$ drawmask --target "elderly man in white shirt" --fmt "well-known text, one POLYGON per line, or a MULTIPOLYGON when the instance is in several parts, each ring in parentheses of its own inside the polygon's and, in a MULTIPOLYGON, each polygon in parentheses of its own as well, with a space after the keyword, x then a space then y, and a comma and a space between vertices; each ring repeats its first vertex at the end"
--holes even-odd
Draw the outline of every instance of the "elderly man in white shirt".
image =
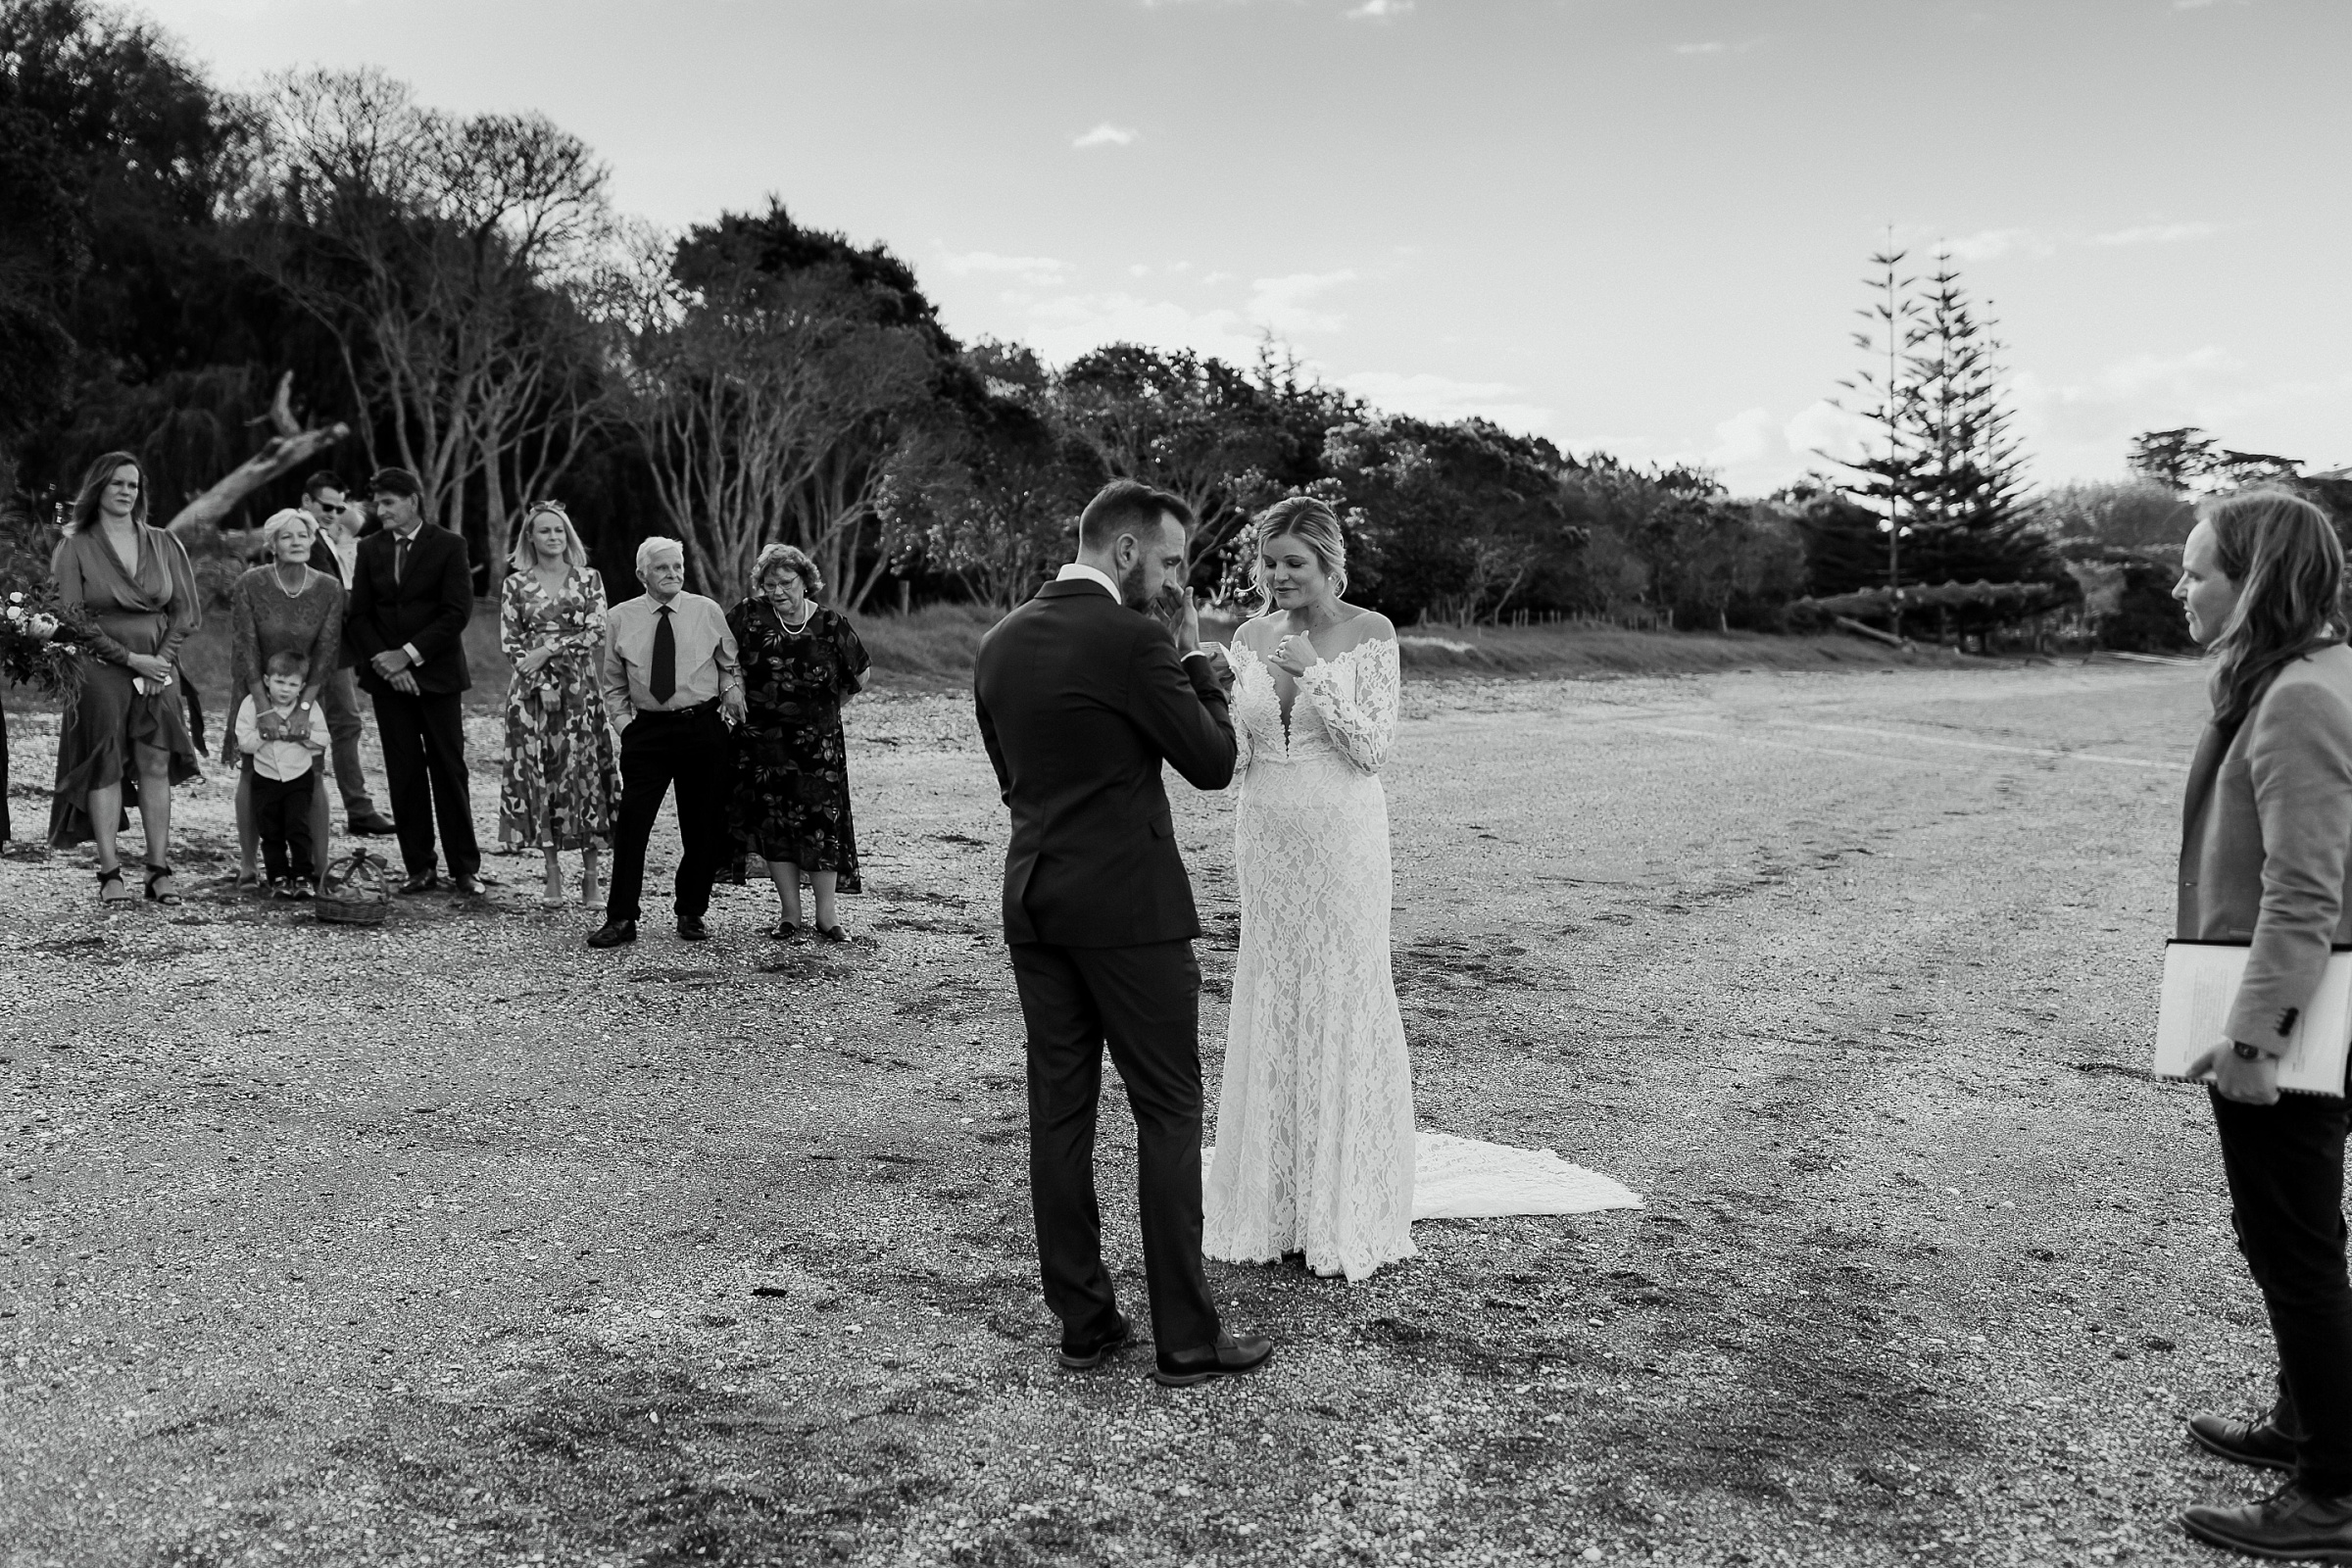
POLYGON ((621 734, 620 766, 622 792, 614 837, 606 924, 588 939, 591 948, 611 949, 636 940, 647 845, 664 795, 675 789, 682 853, 674 882, 674 911, 681 940, 704 941, 711 886, 727 849, 726 819, 733 769, 730 727, 745 718, 745 694, 734 637, 717 603, 684 590, 684 551, 676 539, 656 537, 645 540, 637 552, 637 574, 647 593, 610 609, 601 668, 602 696, 621 734))

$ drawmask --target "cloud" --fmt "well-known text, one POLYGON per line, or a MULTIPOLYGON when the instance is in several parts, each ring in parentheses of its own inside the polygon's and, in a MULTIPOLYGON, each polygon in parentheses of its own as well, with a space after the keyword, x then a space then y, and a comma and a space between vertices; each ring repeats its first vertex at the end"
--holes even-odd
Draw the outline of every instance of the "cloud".
POLYGON ((1776 430, 1774 417, 1764 408, 1751 408, 1718 423, 1715 428, 1716 442, 1705 455, 1706 464, 1720 468, 1736 466, 1757 461, 1770 451, 1776 430))
POLYGON ((1360 4, 1345 13, 1346 20, 1385 20, 1409 13, 1415 9, 1415 0, 1364 0, 1360 4))
POLYGON ((1757 48, 1764 40, 1758 38, 1738 42, 1711 40, 1672 45, 1672 52, 1677 55, 1690 57, 1742 54, 1757 48))
POLYGON ((1242 366, 1252 363, 1262 337, 1239 311, 1223 308, 1199 311, 1172 301, 1147 298, 1119 291, 1065 294, 1027 302, 1027 325, 1017 334, 1050 363, 1065 364, 1096 348, 1115 342, 1130 342, 1169 351, 1190 350, 1242 366))
POLYGON ((960 276, 989 275, 1005 277, 1030 287, 1044 288, 1063 285, 1071 271, 1069 264, 1052 258, 1011 256, 982 251, 965 253, 942 252, 940 265, 951 274, 960 276))
POLYGON ((1312 308, 1312 302, 1331 289, 1356 280, 1358 274, 1351 269, 1320 273, 1301 273, 1255 279, 1245 311, 1250 319, 1278 334, 1338 331, 1345 323, 1344 316, 1312 308))
POLYGON ((2029 228, 2009 227, 1984 230, 1974 234, 1936 241, 1934 248, 1947 251, 1956 260, 1967 262, 1989 261, 2008 254, 2049 255, 2055 247, 2029 228))
POLYGON ((1785 422, 1781 433, 1789 451, 1809 458, 1818 453, 1834 461, 1860 457, 1868 445, 1874 426, 1860 416, 1821 399, 1801 411, 1785 422))
POLYGON ((2224 4, 2246 5, 2251 0, 2174 0, 2173 8, 2177 11, 2186 11, 2212 8, 2224 4))
POLYGON ((1507 383, 1464 381, 1437 374, 1367 370, 1330 376, 1336 383, 1363 397, 1379 409, 1442 422, 1479 416, 1516 431, 1536 431, 1550 425, 1557 411, 1525 401, 1525 389, 1507 383))
POLYGON ((2204 238, 2219 232, 2219 226, 2210 222, 2191 221, 2138 226, 2093 235, 2088 243, 2104 246, 2122 246, 2174 243, 2204 238))
POLYGON ((1073 147, 1083 149, 1108 145, 1124 146, 1131 145, 1139 139, 1139 132, 1104 121, 1073 140, 1073 147))

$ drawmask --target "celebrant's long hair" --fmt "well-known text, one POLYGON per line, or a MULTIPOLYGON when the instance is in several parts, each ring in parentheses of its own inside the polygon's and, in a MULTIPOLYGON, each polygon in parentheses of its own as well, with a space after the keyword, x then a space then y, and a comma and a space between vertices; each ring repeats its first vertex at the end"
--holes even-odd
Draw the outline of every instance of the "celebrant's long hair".
POLYGON ((2210 685, 2215 721, 2227 728, 2240 724, 2282 667, 2308 653, 2318 643, 2340 635, 2340 603, 2346 555, 2325 511, 2310 501, 2280 488, 2246 490, 2203 504, 2200 519, 2213 530, 2218 570, 2239 586, 2238 601, 2214 648, 2219 660, 2210 685))

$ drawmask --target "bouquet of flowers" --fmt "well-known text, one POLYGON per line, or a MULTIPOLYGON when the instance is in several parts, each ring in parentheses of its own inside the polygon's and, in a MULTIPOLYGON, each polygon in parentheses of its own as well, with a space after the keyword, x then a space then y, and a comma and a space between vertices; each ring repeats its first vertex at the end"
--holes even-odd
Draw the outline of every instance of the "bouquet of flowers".
POLYGON ((605 617, 585 601, 573 600, 561 606, 545 624, 553 639, 546 645, 552 656, 538 667, 537 681, 543 702, 552 703, 559 699, 563 666, 584 659, 592 661, 605 633, 605 617))
POLYGON ((77 689, 82 674, 76 651, 79 623, 59 605, 51 588, 12 588, 0 579, 5 595, 0 601, 0 676, 19 684, 32 686, 54 697, 68 698, 77 689))

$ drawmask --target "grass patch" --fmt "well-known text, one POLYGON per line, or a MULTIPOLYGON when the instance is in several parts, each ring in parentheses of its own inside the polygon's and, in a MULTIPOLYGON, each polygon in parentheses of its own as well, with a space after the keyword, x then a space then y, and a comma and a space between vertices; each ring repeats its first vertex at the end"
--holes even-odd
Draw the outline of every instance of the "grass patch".
MULTIPOLYGON (((1580 678, 1753 670, 1879 669, 1977 662, 1951 651, 1923 646, 1908 655, 1846 635, 1788 636, 1759 633, 1656 632, 1588 627, 1473 628, 1410 626, 1399 629, 1402 666, 1419 676, 1580 678)), ((852 618, 885 689, 931 690, 967 685, 981 640, 1000 616, 993 609, 969 605, 929 605, 908 613, 862 613, 852 618)), ((183 650, 182 666, 206 705, 208 730, 225 719, 229 710, 229 612, 218 608, 183 650)), ((465 643, 473 682, 466 701, 471 711, 502 710, 512 668, 500 646, 496 604, 482 600, 466 630, 465 643)), ((6 689, 11 710, 42 710, 55 705, 24 688, 6 689)), ((1202 635, 1211 640, 1230 640, 1233 622, 1205 615, 1202 635)))

